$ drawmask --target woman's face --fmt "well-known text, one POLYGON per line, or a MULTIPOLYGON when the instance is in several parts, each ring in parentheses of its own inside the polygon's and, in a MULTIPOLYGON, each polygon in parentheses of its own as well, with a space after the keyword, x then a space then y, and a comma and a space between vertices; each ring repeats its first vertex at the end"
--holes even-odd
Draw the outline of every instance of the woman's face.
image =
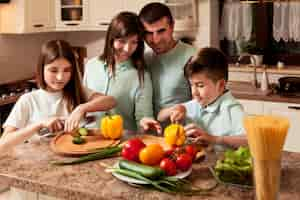
POLYGON ((71 63, 67 60, 64 58, 59 58, 55 60, 52 63, 45 65, 44 70, 44 76, 45 82, 47 86, 47 91, 54 92, 62 91, 63 89, 69 81, 70 81, 72 72, 71 63))
POLYGON ((130 58, 137 48, 138 44, 138 35, 136 34, 137 35, 133 35, 126 37, 114 39, 113 43, 113 47, 115 51, 115 55, 114 56, 117 63, 120 62, 122 62, 127 60, 130 58))

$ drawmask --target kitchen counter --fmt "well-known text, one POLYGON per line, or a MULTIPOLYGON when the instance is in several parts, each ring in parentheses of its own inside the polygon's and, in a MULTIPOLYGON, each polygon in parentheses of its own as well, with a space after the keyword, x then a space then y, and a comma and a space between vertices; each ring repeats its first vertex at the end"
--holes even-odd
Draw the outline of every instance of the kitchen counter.
MULTIPOLYGON (((64 158, 53 153, 49 147, 49 141, 44 140, 33 143, 25 143, 16 147, 15 149, 0 158, 0 179, 13 187, 22 189, 28 191, 36 192, 55 197, 65 199, 81 200, 96 199, 129 199, 133 200, 148 199, 155 199, 159 200, 168 199, 186 199, 191 200, 195 199, 216 200, 250 200, 254 199, 254 190, 236 188, 229 186, 220 185, 206 196, 196 196, 188 197, 177 195, 176 196, 165 193, 137 188, 129 185, 115 178, 110 174, 104 172, 104 168, 100 163, 102 162, 108 165, 112 165, 116 162, 116 158, 90 162, 71 166, 54 166, 50 164, 51 161, 64 158)), ((300 154, 284 152, 280 196, 280 200, 300 199, 300 154)), ((213 153, 209 153, 204 161, 193 165, 193 171, 189 178, 194 184, 203 187, 213 184, 215 182, 212 176, 209 172, 208 167, 214 163, 217 156, 213 153)))
POLYGON ((264 92, 259 89, 261 88, 256 88, 248 82, 230 81, 229 81, 227 85, 227 86, 230 90, 232 92, 233 96, 239 99, 254 100, 264 101, 277 102, 291 103, 300 104, 300 98, 298 97, 288 97, 277 94, 270 90, 271 91, 264 92))
MULTIPOLYGON (((277 66, 273 65, 267 65, 267 71, 268 73, 277 74, 291 75, 292 76, 294 75, 299 76, 300 74, 300 66, 287 65, 282 68, 279 69, 277 66)), ((248 64, 239 64, 238 66, 235 64, 229 64, 229 71, 232 72, 253 72, 254 67, 248 64)), ((256 67, 258 73, 264 72, 263 71, 263 67, 261 66, 257 66, 259 67, 256 67)))

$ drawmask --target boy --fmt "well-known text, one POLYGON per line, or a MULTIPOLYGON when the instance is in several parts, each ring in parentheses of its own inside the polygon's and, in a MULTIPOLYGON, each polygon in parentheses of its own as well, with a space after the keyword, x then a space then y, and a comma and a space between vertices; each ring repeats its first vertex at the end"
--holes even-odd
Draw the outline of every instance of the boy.
POLYGON ((158 121, 164 121, 170 118, 171 122, 178 122, 186 118, 186 122, 192 122, 185 126, 186 135, 188 136, 195 137, 198 142, 236 147, 247 144, 246 137, 242 134, 246 133, 243 126, 243 121, 244 113, 241 104, 232 96, 231 92, 226 89, 226 83, 228 79, 228 64, 226 58, 222 52, 214 48, 202 48, 186 65, 184 71, 186 77, 190 83, 192 92, 193 100, 161 110, 158 116, 158 121))

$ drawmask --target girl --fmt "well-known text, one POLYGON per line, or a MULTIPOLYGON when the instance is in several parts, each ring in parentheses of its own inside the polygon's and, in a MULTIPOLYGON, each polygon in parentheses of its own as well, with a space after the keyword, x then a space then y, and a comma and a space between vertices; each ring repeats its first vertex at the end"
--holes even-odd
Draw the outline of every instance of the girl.
MULTIPOLYGON (((107 94, 114 96, 118 102, 118 106, 112 111, 115 113, 120 114, 123 118, 125 129, 136 131, 139 125, 139 121, 144 117, 153 117, 152 102, 152 84, 149 74, 145 70, 145 65, 143 56, 144 52, 144 45, 141 24, 136 14, 129 12, 122 12, 112 19, 107 32, 104 50, 103 54, 99 57, 89 60, 86 66, 84 77, 84 83, 88 88, 107 94)), ((99 118, 103 117, 103 113, 99 113, 99 118)))
POLYGON ((80 77, 77 60, 70 46, 67 42, 60 40, 54 40, 48 42, 42 46, 41 53, 38 61, 36 78, 40 89, 25 94, 20 97, 3 126, 4 130, 3 136, 0 141, 0 153, 7 149, 28 139, 33 135, 32 139, 39 137, 34 134, 43 128, 47 128, 52 132, 56 132, 61 130, 70 131, 78 127, 80 120, 84 117, 87 112, 102 111, 111 109, 117 104, 113 97, 105 96, 102 94, 93 92, 82 87, 80 77))

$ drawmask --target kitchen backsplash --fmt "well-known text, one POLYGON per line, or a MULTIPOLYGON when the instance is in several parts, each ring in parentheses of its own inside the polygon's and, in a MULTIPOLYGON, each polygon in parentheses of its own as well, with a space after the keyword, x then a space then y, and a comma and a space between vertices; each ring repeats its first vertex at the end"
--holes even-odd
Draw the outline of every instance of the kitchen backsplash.
POLYGON ((28 78, 34 75, 39 52, 42 44, 46 41, 54 39, 63 39, 68 41, 74 46, 83 46, 87 48, 87 57, 90 58, 99 54, 103 46, 105 33, 103 32, 62 32, 58 33, 43 33, 39 34, 1 35, 0 33, 0 84, 9 82, 28 78))

